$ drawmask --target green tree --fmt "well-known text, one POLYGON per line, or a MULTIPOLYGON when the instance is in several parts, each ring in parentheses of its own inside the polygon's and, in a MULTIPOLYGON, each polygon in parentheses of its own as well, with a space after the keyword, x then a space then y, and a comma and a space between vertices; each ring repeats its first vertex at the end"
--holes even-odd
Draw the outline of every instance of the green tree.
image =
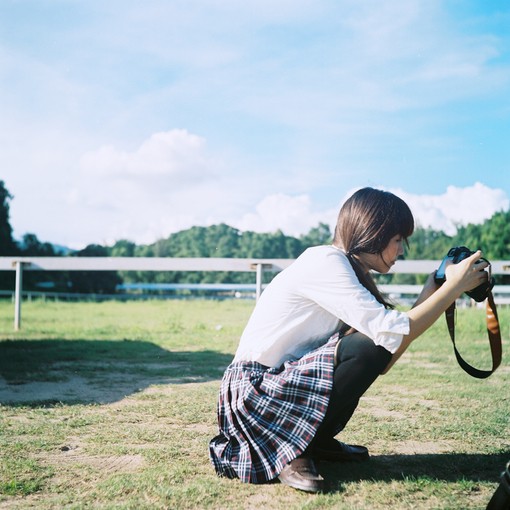
MULTIPOLYGON (((117 284, 121 282, 120 278, 115 271, 69 271, 69 279, 71 286, 73 292, 82 293, 115 294, 117 284)), ((108 249, 102 246, 93 244, 73 254, 73 256, 82 257, 104 257, 108 256, 108 249)))
POLYGON ((327 224, 323 223, 319 223, 317 227, 312 228, 308 233, 300 238, 303 247, 307 247, 328 244, 332 242, 333 237, 330 228, 327 224))
POLYGON ((127 240, 118 240, 113 246, 108 249, 109 256, 116 257, 135 257, 136 244, 134 242, 127 240))
POLYGON ((35 234, 31 233, 25 233, 22 239, 21 248, 21 253, 25 256, 56 256, 55 250, 51 244, 46 242, 41 243, 35 234))
POLYGON ((508 260, 510 257, 510 211, 504 212, 497 212, 488 220, 481 225, 477 224, 469 224, 458 229, 455 239, 459 244, 462 244, 473 250, 480 248, 486 257, 492 259, 508 260))
POLYGON ((409 245, 404 258, 416 260, 417 259, 438 260, 442 259, 453 245, 453 239, 441 231, 436 231, 429 228, 425 229, 421 228, 417 228, 409 240, 409 245))
MULTIPOLYGON (((108 255, 112 257, 132 257, 136 256, 137 247, 135 243, 131 241, 127 240, 118 240, 113 246, 108 249, 108 255)), ((130 283, 134 283, 138 282, 143 281, 142 277, 142 273, 138 271, 120 271, 118 274, 120 282, 130 283)))
MULTIPOLYGON (((0 180, 0 256, 10 256, 19 254, 19 249, 13 238, 13 233, 9 218, 9 202, 13 197, 6 188, 3 180, 0 180)), ((0 271, 0 289, 5 290, 13 290, 15 285, 15 276, 13 271, 0 271)))
MULTIPOLYGON (((40 291, 44 288, 48 288, 54 291, 67 290, 67 274, 61 271, 25 271, 23 279, 23 287, 27 290, 36 290, 40 291)), ((55 250, 51 243, 44 242, 40 242, 36 235, 32 233, 25 233, 20 244, 21 255, 31 257, 46 257, 61 256, 55 250)))
MULTIPOLYGON (((501 211, 496 213, 482 225, 472 224, 459 228, 455 238, 457 245, 463 244, 472 250, 481 249, 485 257, 490 260, 510 260, 510 211, 501 211)), ((504 275, 499 275, 495 277, 498 284, 510 284, 510 276, 504 275)))
POLYGON ((13 231, 9 221, 10 213, 10 207, 9 203, 13 197, 6 188, 3 180, 0 180, 0 256, 10 256, 19 254, 19 248, 13 238, 13 231))

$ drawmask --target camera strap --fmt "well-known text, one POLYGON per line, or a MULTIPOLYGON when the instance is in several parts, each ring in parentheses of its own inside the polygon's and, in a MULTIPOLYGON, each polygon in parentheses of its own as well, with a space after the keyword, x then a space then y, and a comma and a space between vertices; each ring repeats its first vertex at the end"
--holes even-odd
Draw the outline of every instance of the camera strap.
POLYGON ((486 315, 487 329, 492 358, 492 370, 481 370, 474 367, 467 363, 461 356, 457 349, 455 342, 455 318, 456 306, 455 302, 446 310, 445 315, 450 336, 453 344, 455 355, 459 364, 463 370, 473 377, 482 379, 490 376, 500 365, 502 357, 502 347, 500 330, 496 307, 492 293, 489 291, 486 301, 486 315))

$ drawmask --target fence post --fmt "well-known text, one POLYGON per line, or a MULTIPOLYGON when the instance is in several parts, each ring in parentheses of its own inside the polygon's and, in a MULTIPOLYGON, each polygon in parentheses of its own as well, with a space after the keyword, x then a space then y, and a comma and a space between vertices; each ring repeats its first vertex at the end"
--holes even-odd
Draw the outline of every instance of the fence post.
POLYGON ((23 262, 19 261, 14 261, 15 271, 15 305, 14 326, 14 330, 17 331, 21 328, 21 307, 22 297, 23 267, 23 262))
POLYGON ((256 302, 259 299, 262 292, 262 276, 263 264, 257 262, 256 267, 256 302))

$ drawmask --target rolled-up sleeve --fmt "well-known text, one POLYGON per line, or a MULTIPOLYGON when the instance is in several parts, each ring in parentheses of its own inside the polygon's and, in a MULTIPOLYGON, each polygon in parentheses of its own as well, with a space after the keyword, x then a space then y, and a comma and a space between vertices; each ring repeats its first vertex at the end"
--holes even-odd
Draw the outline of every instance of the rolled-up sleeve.
MULTIPOLYGON (((409 318, 406 313, 390 310, 383 309, 383 319, 381 323, 375 318, 372 324, 370 320, 362 322, 367 322, 365 331, 361 331, 372 339, 375 344, 383 347, 393 354, 400 346, 403 340, 403 336, 409 334, 410 330, 409 323, 409 318)), ((360 329, 365 326, 360 324, 360 329)))

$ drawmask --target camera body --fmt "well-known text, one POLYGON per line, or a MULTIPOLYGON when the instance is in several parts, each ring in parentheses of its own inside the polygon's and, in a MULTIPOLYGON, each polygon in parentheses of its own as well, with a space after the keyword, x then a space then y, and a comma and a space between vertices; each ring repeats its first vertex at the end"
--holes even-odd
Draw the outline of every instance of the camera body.
MULTIPOLYGON (((446 281, 445 271, 448 261, 456 264, 475 253, 463 245, 459 247, 455 247, 450 249, 437 270, 435 276, 436 283, 441 284, 446 281)), ((488 280, 477 287, 466 293, 471 298, 478 302, 484 301, 494 286, 494 278, 491 277, 490 270, 490 264, 488 267, 488 280)), ((489 262, 482 257, 477 263, 481 262, 483 260, 489 262)))

